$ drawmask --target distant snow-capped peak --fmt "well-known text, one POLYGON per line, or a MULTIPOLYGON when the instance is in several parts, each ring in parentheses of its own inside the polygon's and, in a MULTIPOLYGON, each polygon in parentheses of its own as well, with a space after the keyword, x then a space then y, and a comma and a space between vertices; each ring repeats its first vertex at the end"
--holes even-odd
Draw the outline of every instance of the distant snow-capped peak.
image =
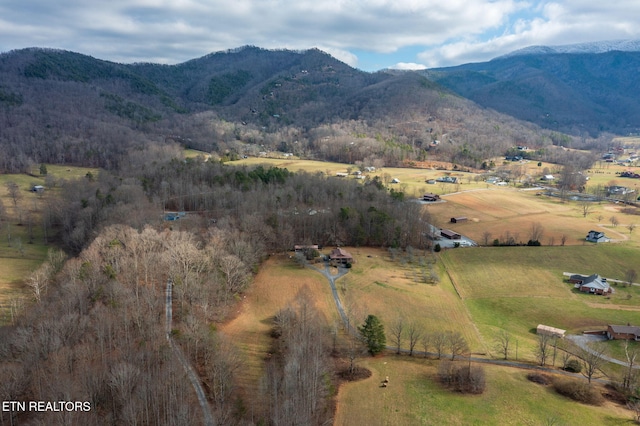
POLYGON ((531 46, 511 52, 505 55, 500 56, 499 58, 528 55, 553 54, 569 54, 592 53, 603 53, 611 51, 625 51, 629 52, 640 51, 640 40, 620 40, 591 42, 565 45, 553 46, 531 46))

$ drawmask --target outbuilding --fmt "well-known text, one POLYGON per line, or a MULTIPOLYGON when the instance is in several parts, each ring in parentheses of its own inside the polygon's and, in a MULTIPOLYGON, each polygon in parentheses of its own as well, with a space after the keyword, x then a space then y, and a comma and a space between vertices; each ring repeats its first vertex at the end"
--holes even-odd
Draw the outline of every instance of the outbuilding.
POLYGON ((462 238, 461 237, 461 235, 453 231, 446 229, 442 229, 440 233, 442 237, 453 240, 462 238))
POLYGON ((561 329, 541 324, 539 324, 536 330, 536 334, 541 335, 545 335, 555 337, 562 338, 565 336, 566 330, 561 329))
POLYGON ((467 217, 459 216, 461 217, 452 217, 450 220, 451 223, 456 223, 465 222, 467 221, 467 217))

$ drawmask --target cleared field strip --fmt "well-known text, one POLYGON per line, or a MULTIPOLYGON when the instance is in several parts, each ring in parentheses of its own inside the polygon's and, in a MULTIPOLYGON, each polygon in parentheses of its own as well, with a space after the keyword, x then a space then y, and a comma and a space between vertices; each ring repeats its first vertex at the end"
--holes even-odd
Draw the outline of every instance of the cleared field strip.
POLYGON ((262 266, 241 304, 235 318, 218 328, 221 333, 230 337, 232 342, 241 352, 243 367, 236 384, 240 388, 245 404, 251 405, 254 412, 259 413, 269 405, 264 398, 261 386, 265 373, 265 360, 270 356, 269 352, 272 343, 270 335, 274 317, 280 310, 290 304, 301 289, 309 292, 319 311, 323 313, 328 323, 338 321, 337 314, 329 286, 322 275, 314 273, 310 270, 299 266, 285 256, 274 256, 265 262, 262 266))

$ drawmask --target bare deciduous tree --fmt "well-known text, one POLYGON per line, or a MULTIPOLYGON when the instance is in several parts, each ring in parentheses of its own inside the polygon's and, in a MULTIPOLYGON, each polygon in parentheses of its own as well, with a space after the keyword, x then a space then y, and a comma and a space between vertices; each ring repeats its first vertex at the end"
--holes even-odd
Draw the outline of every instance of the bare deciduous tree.
POLYGON ((629 390, 633 388, 638 375, 636 367, 636 361, 640 355, 640 348, 636 346, 631 347, 629 340, 625 340, 623 344, 626 360, 627 358, 627 368, 623 378, 623 388, 629 390))
POLYGON ((548 359, 550 349, 550 345, 552 337, 548 335, 544 334, 539 334, 536 349, 536 355, 540 366, 546 365, 547 357, 548 359))
POLYGON ((617 217, 615 216, 611 216, 609 219, 610 224, 611 222, 612 227, 617 227, 619 223, 619 221, 617 217))
POLYGON ((469 351, 468 346, 466 341, 462 335, 458 332, 449 331, 446 336, 447 341, 447 345, 451 353, 451 360, 454 360, 456 356, 459 356, 469 351))
POLYGON ((441 359, 443 353, 447 344, 447 334, 441 331, 437 331, 432 335, 431 342, 435 350, 438 359, 441 359))
POLYGON ((400 354, 402 340, 404 333, 404 321, 402 317, 397 317, 397 319, 391 324, 390 328, 390 332, 396 347, 396 354, 400 354))
POLYGON ((539 242, 542 238, 544 233, 544 229, 540 222, 535 222, 531 224, 529 232, 530 241, 537 241, 539 242))
POLYGON ((592 379, 596 375, 600 367, 605 361, 604 354, 606 353, 607 347, 606 342, 598 342, 586 348, 581 348, 580 354, 584 367, 582 373, 587 379, 590 384, 592 379))
POLYGON ((509 349, 510 351, 511 336, 508 331, 503 329, 498 334, 495 339, 496 343, 496 347, 503 357, 504 361, 508 359, 509 349))
POLYGON ((422 336, 422 331, 419 326, 414 322, 410 322, 407 332, 407 336, 409 340, 409 356, 412 356, 416 345, 422 336))
POLYGON ((16 207, 17 209, 18 202, 22 197, 22 192, 21 194, 19 186, 16 182, 12 181, 10 181, 5 184, 9 195, 12 200, 15 209, 16 207))

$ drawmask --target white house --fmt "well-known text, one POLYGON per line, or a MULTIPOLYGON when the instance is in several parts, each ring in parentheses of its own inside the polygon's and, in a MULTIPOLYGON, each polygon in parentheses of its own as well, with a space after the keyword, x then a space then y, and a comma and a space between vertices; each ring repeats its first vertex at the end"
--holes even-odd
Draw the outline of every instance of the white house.
POLYGON ((611 240, 604 234, 606 233, 598 231, 592 230, 587 234, 586 239, 586 241, 597 243, 604 242, 608 242, 611 240))

